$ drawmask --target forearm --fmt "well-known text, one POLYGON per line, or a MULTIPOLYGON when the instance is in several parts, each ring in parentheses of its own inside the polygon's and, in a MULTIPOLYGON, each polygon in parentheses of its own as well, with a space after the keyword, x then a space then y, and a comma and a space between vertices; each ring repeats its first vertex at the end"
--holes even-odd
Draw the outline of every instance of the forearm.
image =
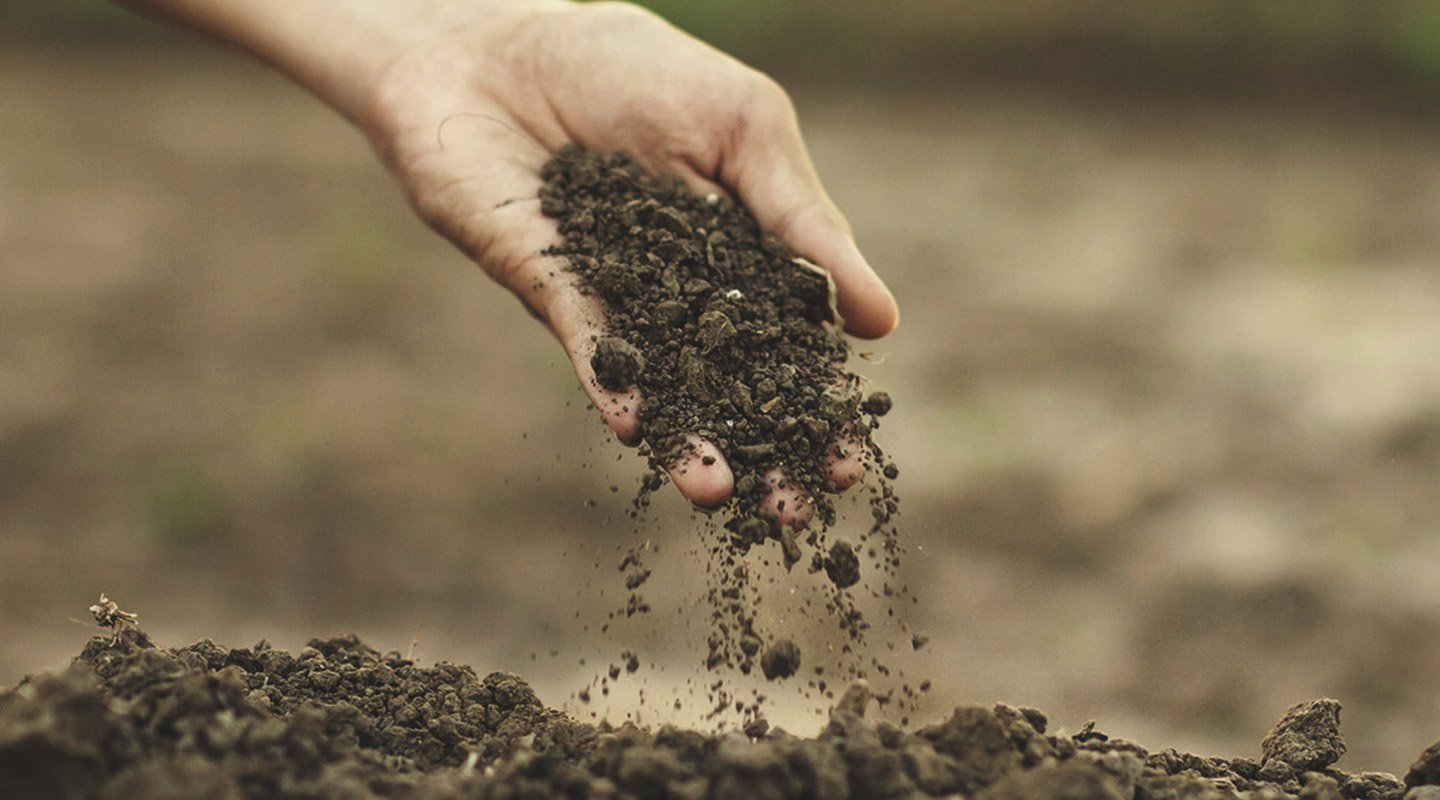
POLYGON ((497 39, 522 16, 539 8, 564 5, 568 0, 117 0, 121 5, 170 19, 251 53, 304 86, 352 120, 364 119, 374 90, 389 65, 416 48, 461 27, 472 29, 478 24, 491 26, 497 39))

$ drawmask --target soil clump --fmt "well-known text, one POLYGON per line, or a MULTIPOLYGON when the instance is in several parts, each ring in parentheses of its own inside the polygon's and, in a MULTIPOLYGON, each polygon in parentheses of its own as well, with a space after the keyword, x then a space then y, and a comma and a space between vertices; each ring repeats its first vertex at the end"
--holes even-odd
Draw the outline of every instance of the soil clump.
POLYGON ((1262 768, 1274 762, 1285 763, 1298 770, 1306 771, 1321 770, 1336 762, 1346 752, 1346 745, 1340 733, 1340 703, 1331 699, 1320 699, 1299 704, 1289 709, 1262 744, 1262 768))
POLYGON ((498 671, 482 678, 468 666, 421 666, 393 652, 382 653, 353 637, 314 640, 296 655, 265 645, 230 650, 206 639, 177 650, 158 647, 139 629, 121 626, 114 635, 94 637, 67 671, 31 677, 0 694, 0 796, 17 800, 102 798, 404 798, 408 800, 531 798, 842 799, 953 797, 1004 800, 1201 798, 1391 800, 1434 797, 1436 744, 1422 755, 1403 782, 1387 772, 1344 772, 1330 763, 1342 750, 1336 701, 1323 699, 1295 707, 1267 738, 1259 759, 1203 757, 1108 737, 1089 722, 1074 733, 1051 732, 1045 714, 1030 708, 963 706, 939 723, 907 729, 866 715, 872 699, 865 684, 853 684, 831 710, 829 723, 815 738, 800 738, 755 719, 742 730, 707 734, 690 730, 583 724, 543 705, 520 677, 498 671))
POLYGON ((761 658, 761 667, 766 678, 771 679, 789 677, 799 670, 801 656, 798 648, 790 639, 781 639, 772 644, 764 653, 761 658))
MULTIPOLYGON (((847 640, 845 678, 883 677, 892 671, 861 645, 870 626, 848 591, 868 572, 873 596, 897 602, 910 597, 895 575, 902 553, 894 522, 899 502, 890 482, 900 473, 871 436, 894 403, 886 392, 866 391, 864 379, 846 368, 851 348, 839 330, 833 286, 824 270, 796 256, 776 237, 762 230, 748 210, 728 197, 693 195, 678 177, 647 175, 626 154, 594 154, 566 147, 542 169, 541 211, 556 220, 562 241, 546 252, 562 258, 582 290, 598 298, 606 314, 606 332, 596 339, 591 363, 601 387, 640 390, 641 447, 651 469, 636 500, 636 516, 699 437, 718 447, 734 474, 734 492, 719 511, 722 529, 709 543, 711 629, 705 666, 752 672, 763 641, 776 641, 778 633, 757 630, 758 586, 751 550, 764 544, 788 573, 811 547, 808 569, 830 579, 826 600, 812 612, 833 618, 847 640), (855 545, 828 542, 826 531, 836 522, 835 489, 830 482, 830 466, 839 455, 854 455, 866 468, 871 525, 855 545), (765 501, 778 486, 798 489, 814 519, 808 530, 781 529, 765 501)), ((718 707, 732 704, 722 688, 715 698, 718 707)), ((784 677, 794 672, 763 670, 767 677, 784 677)), ((901 686, 900 696, 913 696, 913 689, 901 686)))
POLYGON ((853 585, 859 581, 860 575, 860 566, 858 557, 851 545, 843 541, 836 541, 832 545, 828 555, 823 564, 825 572, 836 586, 843 589, 853 585))

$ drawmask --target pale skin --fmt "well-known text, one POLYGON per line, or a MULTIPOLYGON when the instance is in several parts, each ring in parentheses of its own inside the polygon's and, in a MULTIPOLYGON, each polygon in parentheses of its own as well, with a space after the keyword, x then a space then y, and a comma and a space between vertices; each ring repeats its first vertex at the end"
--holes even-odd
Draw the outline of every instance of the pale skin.
MULTIPOLYGON (((775 81, 676 29, 653 14, 626 3, 578 3, 560 0, 121 0, 133 8, 165 16, 250 52, 303 85, 358 126, 399 181, 420 216, 520 299, 562 344, 588 397, 619 440, 633 444, 640 438, 640 395, 600 388, 589 363, 594 338, 603 331, 603 312, 593 299, 580 293, 557 261, 540 253, 557 239, 555 223, 540 214, 537 194, 541 165, 566 142, 599 151, 627 150, 650 170, 679 174, 696 192, 732 195, 747 204, 764 226, 832 275, 847 333, 864 338, 883 337, 899 323, 896 301, 855 245, 849 225, 825 192, 807 154, 790 99, 775 81)), ((678 491, 699 508, 717 507, 730 496, 735 479, 715 446, 695 438, 695 448, 669 470, 678 491)), ((771 510, 780 524, 803 525, 812 513, 807 501, 772 474, 771 510)), ((835 455, 829 477, 837 491, 849 486, 864 472, 857 455, 835 455)))

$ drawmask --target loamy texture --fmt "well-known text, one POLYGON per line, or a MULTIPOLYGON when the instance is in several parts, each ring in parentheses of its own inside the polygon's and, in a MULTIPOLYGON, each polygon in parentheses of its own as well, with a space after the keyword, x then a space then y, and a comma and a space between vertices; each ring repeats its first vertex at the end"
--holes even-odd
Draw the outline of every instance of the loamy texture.
MULTIPOLYGON (((231 650, 205 640, 178 650, 156 648, 142 632, 94 638, 69 671, 35 677, 0 695, 0 796, 7 798, 395 798, 795 798, 1024 798, 1028 800, 1156 798, 1370 798, 1400 800, 1407 788, 1392 775, 1321 769, 1305 773, 1280 760, 1206 758, 1109 738, 1088 724, 1072 735, 1049 733, 1046 717, 1034 708, 960 706, 945 722, 909 729, 865 718, 869 693, 857 684, 837 704, 825 729, 815 739, 800 739, 756 721, 741 731, 714 735, 666 727, 656 730, 585 725, 544 707, 521 678, 501 672, 481 678, 469 668, 442 664, 423 668, 393 653, 382 654, 351 637, 314 641, 297 655, 264 646, 231 650)), ((1409 777, 1415 787, 1434 779, 1424 766, 1409 777)), ((1321 736, 1331 737, 1328 713, 1321 736)))

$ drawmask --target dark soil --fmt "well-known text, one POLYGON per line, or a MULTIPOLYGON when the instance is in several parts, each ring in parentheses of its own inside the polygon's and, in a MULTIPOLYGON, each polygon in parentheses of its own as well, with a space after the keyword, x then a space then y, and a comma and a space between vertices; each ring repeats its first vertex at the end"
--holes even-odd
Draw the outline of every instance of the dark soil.
POLYGON ((761 657, 761 667, 766 679, 784 678, 794 675, 800 667, 801 655, 797 646, 790 639, 781 639, 769 646, 761 657))
POLYGON ((860 577, 860 566, 858 557, 850 544, 843 541, 836 541, 832 545, 824 563, 824 569, 831 580, 837 587, 846 588, 858 582, 860 577))
POLYGON ((826 467, 839 448, 856 448, 880 460, 869 435, 875 419, 891 410, 889 395, 862 392, 863 379, 845 369, 850 347, 836 328, 832 285, 823 270, 795 256, 779 239, 761 230, 747 210, 725 197, 692 195, 678 178, 647 176, 625 154, 597 155, 566 148, 544 167, 541 209, 556 220, 564 242, 550 252, 565 257, 585 288, 604 303, 610 335, 599 339, 592 360, 600 385, 610 389, 639 388, 643 395, 642 436, 657 473, 670 466, 690 446, 686 437, 697 435, 717 445, 733 469, 737 488, 727 506, 727 526, 743 548, 771 537, 759 502, 773 490, 767 477, 777 472, 806 494, 823 526, 836 519, 826 467))
POLYGON ((1339 771, 1333 763, 1344 752, 1337 702, 1322 699, 1294 707, 1265 741, 1258 759, 1201 757, 1110 738, 1088 723, 1072 734, 1051 732, 1044 713, 1011 706, 959 707, 944 722, 908 729, 865 717, 870 693, 857 683, 837 703, 824 730, 814 739, 798 738, 755 719, 742 731, 708 734, 666 727, 655 730, 580 723, 544 707, 521 678, 501 672, 481 678, 470 668, 445 664, 423 667, 393 652, 382 654, 352 637, 315 641, 295 655, 265 646, 229 650, 206 639, 178 651, 155 647, 142 632, 128 629, 92 640, 67 672, 35 676, 0 694, 0 796, 10 800, 104 798, 671 798, 691 800, 970 797, 986 800, 1301 798, 1435 798, 1438 743, 1416 762, 1402 782, 1389 773, 1339 771))
MULTIPOLYGON (((822 269, 795 256, 775 237, 763 231, 746 209, 726 197, 693 195, 678 178, 649 176, 623 154, 597 155, 566 148, 544 167, 540 196, 543 213, 555 218, 564 241, 549 252, 564 257, 583 288, 603 302, 608 334, 597 339, 592 362, 599 384, 610 389, 640 389, 643 448, 652 469, 637 499, 637 515, 698 435, 718 447, 735 475, 735 492, 720 511, 724 530, 711 543, 709 598, 713 621, 706 666, 752 672, 761 643, 781 635, 756 629, 756 563, 745 555, 763 544, 787 572, 813 550, 806 567, 831 579, 832 591, 815 613, 834 619, 849 641, 844 652, 855 656, 842 674, 849 678, 885 676, 892 671, 859 646, 869 625, 846 590, 862 581, 861 552, 871 561, 869 591, 897 602, 909 596, 894 577, 902 553, 893 521, 899 504, 890 482, 900 473, 873 441, 872 432, 893 404, 888 394, 864 390, 865 380, 845 368, 851 349, 838 329, 831 281, 822 269), (828 482, 831 461, 842 452, 858 454, 867 468, 871 523, 857 546, 827 542, 826 532, 836 521, 834 489, 828 482), (813 508, 815 522, 808 531, 780 529, 763 504, 777 485, 797 488, 813 508)), ((795 670, 764 670, 766 677, 789 677, 795 670)), ((716 707, 732 704, 722 691, 716 707)))

